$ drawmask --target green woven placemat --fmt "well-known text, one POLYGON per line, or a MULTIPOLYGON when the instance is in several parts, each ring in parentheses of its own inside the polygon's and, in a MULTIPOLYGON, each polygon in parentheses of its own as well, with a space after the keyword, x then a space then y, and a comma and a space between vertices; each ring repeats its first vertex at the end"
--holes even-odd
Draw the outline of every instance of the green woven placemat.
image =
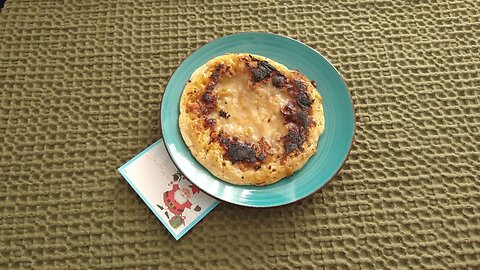
POLYGON ((132 0, 48 1, 8 0, 0 15, 0 261, 0 269, 149 269, 272 269, 276 268, 323 269, 479 269, 480 260, 480 1, 337 1, 343 3, 315 3, 324 1, 251 1, 235 5, 228 1, 136 1, 132 0), (357 130, 355 144, 346 165, 332 182, 308 199, 284 207, 260 210, 222 204, 177 243, 117 172, 115 169, 159 137, 159 101, 170 74, 188 54, 209 40, 231 33, 250 30, 268 31, 293 37, 315 48, 332 61, 344 76, 353 96, 356 109, 357 130))

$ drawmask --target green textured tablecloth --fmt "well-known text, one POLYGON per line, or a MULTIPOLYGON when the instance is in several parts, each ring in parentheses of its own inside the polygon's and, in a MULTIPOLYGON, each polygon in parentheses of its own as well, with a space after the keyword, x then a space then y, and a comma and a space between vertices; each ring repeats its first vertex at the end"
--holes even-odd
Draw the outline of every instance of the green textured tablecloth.
POLYGON ((271 269, 275 268, 326 269, 479 269, 480 262, 480 1, 337 1, 342 3, 317 3, 313 1, 251 1, 234 5, 227 1, 136 1, 132 0, 64 1, 8 0, 0 16, 0 268, 23 269, 148 269, 271 269), (343 75, 353 96, 356 110, 357 129, 355 144, 348 160, 338 176, 320 191, 304 200, 284 207, 262 210, 245 208, 222 203, 179 242, 175 241, 115 169, 159 137, 159 104, 162 92, 172 71, 188 54, 206 42, 227 34, 251 30, 268 31, 290 36, 311 46, 330 59, 343 75))

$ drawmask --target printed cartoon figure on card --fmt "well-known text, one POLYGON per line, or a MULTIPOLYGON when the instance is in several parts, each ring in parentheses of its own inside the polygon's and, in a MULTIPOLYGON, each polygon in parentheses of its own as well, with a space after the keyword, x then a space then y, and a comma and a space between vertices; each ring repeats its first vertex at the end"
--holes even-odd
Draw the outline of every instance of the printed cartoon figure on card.
POLYGON ((181 173, 177 172, 172 176, 173 180, 168 184, 172 188, 164 192, 162 197, 163 203, 157 205, 164 213, 169 220, 171 226, 175 228, 185 225, 184 221, 190 213, 190 211, 198 212, 202 209, 200 205, 196 203, 200 190, 195 186, 189 183, 181 173))
POLYGON ((167 228, 177 240, 182 236, 198 222, 220 202, 201 191, 181 174, 177 169, 166 152, 163 142, 159 140, 122 166, 119 171, 157 217, 167 228))

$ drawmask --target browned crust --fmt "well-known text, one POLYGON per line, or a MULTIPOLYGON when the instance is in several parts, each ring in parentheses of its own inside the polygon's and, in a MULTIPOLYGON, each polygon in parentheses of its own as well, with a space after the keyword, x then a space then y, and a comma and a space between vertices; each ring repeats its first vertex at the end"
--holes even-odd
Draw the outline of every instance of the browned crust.
MULTIPOLYGON (((289 132, 280 139, 283 143, 284 153, 271 153, 270 147, 265 140, 256 142, 240 141, 234 134, 216 133, 215 129, 216 125, 215 120, 207 117, 211 113, 217 108, 217 98, 215 94, 215 87, 220 76, 230 76, 235 73, 230 66, 220 63, 209 67, 209 77, 202 83, 203 87, 195 89, 196 102, 189 102, 184 111, 198 116, 198 118, 203 119, 203 127, 209 129, 210 145, 217 143, 223 150, 223 160, 227 160, 244 172, 250 169, 258 170, 264 163, 268 164, 280 154, 283 165, 288 157, 302 155, 305 150, 304 144, 309 136, 309 130, 317 124, 312 115, 312 105, 315 101, 315 97, 311 97, 307 88, 313 88, 313 84, 303 75, 296 71, 292 71, 285 75, 266 60, 261 60, 251 55, 239 57, 250 72, 250 80, 251 85, 266 83, 270 83, 277 88, 286 90, 291 98, 290 103, 280 109, 289 132)), ((257 181, 255 185, 269 184, 279 179, 268 180, 264 182, 257 181)), ((309 152, 300 167, 305 163, 314 151, 309 146, 309 152)), ((297 170, 285 168, 285 177, 297 170)), ((219 115, 224 118, 229 118, 229 113, 219 111, 219 115)), ((323 132, 323 112, 321 126, 323 132)), ((321 98, 317 93, 319 102, 321 98)), ((317 137, 314 141, 316 146, 317 137)))

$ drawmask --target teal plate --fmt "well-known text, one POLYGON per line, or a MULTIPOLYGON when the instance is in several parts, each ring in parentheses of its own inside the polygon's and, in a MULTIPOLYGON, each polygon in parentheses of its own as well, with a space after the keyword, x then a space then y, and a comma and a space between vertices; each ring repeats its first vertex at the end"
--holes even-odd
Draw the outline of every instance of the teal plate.
POLYGON ((274 34, 257 32, 247 32, 222 37, 206 44, 195 51, 183 61, 171 77, 163 95, 161 110, 161 128, 167 151, 178 168, 189 180, 207 193, 221 200, 239 205, 255 207, 270 207, 288 204, 303 198, 313 193, 324 185, 335 176, 345 161, 353 142, 355 123, 353 103, 349 92, 341 76, 331 63, 316 51, 303 43, 290 38, 274 34), (179 105, 182 92, 187 81, 193 72, 210 59, 226 53, 248 53, 261 55, 285 65, 290 69, 296 69, 317 83, 317 88, 323 98, 325 121, 325 130, 318 143, 317 153, 313 155, 303 168, 289 177, 285 178, 274 184, 262 187, 233 185, 216 178, 195 159, 184 142, 179 129, 179 105))

